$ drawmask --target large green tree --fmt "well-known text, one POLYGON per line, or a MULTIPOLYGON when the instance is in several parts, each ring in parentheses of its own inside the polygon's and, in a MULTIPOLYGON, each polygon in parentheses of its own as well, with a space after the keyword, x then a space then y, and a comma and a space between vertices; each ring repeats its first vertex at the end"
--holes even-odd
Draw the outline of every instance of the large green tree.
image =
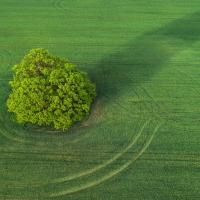
POLYGON ((95 85, 89 80, 87 74, 80 71, 72 64, 67 60, 51 55, 47 50, 39 48, 31 50, 22 60, 19 64, 13 67, 14 73, 13 79, 10 83, 12 91, 7 100, 8 111, 15 113, 17 121, 20 123, 30 123, 41 126, 51 126, 57 129, 61 129, 66 130, 76 122, 81 121, 89 113, 91 105, 96 95, 95 85))

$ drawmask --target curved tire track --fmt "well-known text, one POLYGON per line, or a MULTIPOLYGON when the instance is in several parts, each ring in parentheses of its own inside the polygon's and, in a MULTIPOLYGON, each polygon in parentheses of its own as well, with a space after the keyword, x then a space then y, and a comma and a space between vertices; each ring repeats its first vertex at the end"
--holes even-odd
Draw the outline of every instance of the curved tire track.
POLYGON ((115 155, 114 156, 114 157, 108 160, 104 163, 97 166, 93 168, 77 174, 69 176, 59 178, 55 179, 50 182, 46 183, 47 184, 51 184, 60 183, 76 179, 89 175, 106 167, 110 164, 117 160, 118 159, 131 148, 133 147, 133 146, 137 141, 142 134, 143 131, 150 121, 149 119, 148 121, 146 121, 140 129, 140 130, 129 145, 120 152, 115 155))
POLYGON ((99 180, 89 182, 89 183, 81 185, 83 186, 78 186, 70 189, 61 191, 56 193, 52 193, 47 197, 56 197, 70 194, 75 193, 80 191, 85 190, 98 185, 112 178, 120 173, 126 169, 138 159, 144 153, 151 143, 153 139, 155 134, 161 126, 162 124, 161 122, 160 124, 156 126, 152 134, 149 139, 137 155, 120 167, 118 169, 114 170, 98 179, 99 180))

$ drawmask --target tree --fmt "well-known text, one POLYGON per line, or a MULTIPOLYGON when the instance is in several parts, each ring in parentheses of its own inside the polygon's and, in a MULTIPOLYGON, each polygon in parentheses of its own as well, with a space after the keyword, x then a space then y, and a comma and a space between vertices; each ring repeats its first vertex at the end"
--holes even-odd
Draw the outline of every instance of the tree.
POLYGON ((30 51, 22 60, 19 64, 13 67, 14 74, 13 79, 10 83, 12 90, 7 100, 8 111, 15 113, 17 121, 24 124, 29 123, 41 126, 51 126, 57 129, 61 129, 66 130, 76 122, 80 121, 89 113, 91 105, 96 95, 96 89, 94 84, 89 79, 86 73, 80 71, 72 64, 67 60, 52 55, 45 49, 38 48, 30 51))

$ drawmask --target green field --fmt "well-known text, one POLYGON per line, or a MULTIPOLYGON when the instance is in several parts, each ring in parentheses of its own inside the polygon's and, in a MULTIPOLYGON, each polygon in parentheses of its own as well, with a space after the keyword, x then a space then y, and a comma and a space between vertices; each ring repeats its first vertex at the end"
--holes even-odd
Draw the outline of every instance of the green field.
POLYGON ((54 199, 63 200, 170 200, 191 200, 200 199, 200 0, 194 0, 67 0, 0 0, 0 172, 0 200, 54 199), (82 70, 86 71, 97 86, 98 95, 94 104, 90 117, 65 133, 42 128, 18 125, 7 111, 5 103, 9 93, 8 81, 12 78, 12 66, 20 61, 29 50, 38 47, 47 48, 50 52, 62 57, 67 57, 82 70))

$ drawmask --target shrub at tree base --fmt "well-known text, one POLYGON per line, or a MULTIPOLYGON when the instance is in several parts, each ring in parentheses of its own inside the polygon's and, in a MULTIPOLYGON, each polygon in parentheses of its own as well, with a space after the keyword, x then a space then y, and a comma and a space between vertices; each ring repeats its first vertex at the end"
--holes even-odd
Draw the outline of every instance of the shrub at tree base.
POLYGON ((15 73, 13 79, 10 83, 12 91, 7 100, 8 111, 16 114, 16 118, 19 123, 30 123, 41 126, 51 126, 57 129, 61 129, 66 130, 76 122, 81 121, 89 113, 91 105, 96 95, 95 85, 90 81, 85 73, 81 72, 72 64, 68 60, 59 58, 50 54, 46 49, 32 49, 29 54, 24 57, 20 64, 14 66, 13 69, 15 73))

